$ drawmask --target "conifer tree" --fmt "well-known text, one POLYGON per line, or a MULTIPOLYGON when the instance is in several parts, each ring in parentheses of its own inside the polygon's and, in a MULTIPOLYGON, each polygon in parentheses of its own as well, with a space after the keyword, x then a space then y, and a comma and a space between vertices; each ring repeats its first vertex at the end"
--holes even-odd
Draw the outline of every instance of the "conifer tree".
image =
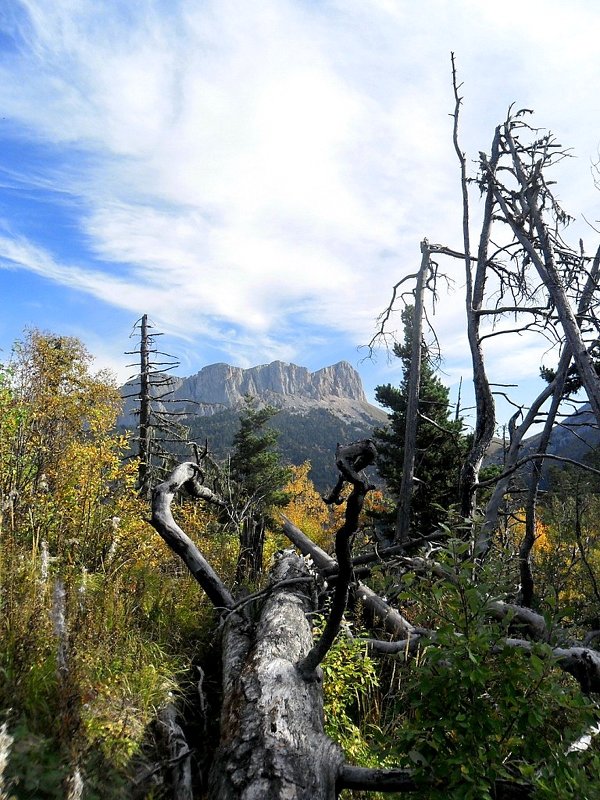
POLYGON ((404 342, 394 345, 394 354, 402 360, 403 378, 399 388, 389 384, 376 387, 376 400, 390 411, 389 425, 375 430, 375 440, 378 451, 377 469, 393 496, 398 498, 401 482, 406 424, 417 425, 417 438, 415 468, 415 486, 411 506, 411 528, 415 534, 427 534, 444 519, 445 511, 457 501, 458 481, 466 446, 466 438, 462 431, 462 420, 453 418, 449 402, 449 390, 444 386, 432 367, 430 353, 426 345, 422 346, 418 415, 416 419, 407 420, 407 392, 411 363, 413 309, 410 305, 402 313, 404 328, 404 342))
POLYGON ((245 406, 240 417, 240 427, 233 440, 234 447, 230 461, 231 477, 235 493, 235 505, 241 512, 240 539, 240 549, 237 572, 238 581, 242 582, 247 578, 255 579, 262 569, 262 560, 266 526, 274 522, 272 515, 274 509, 285 505, 289 498, 283 489, 291 476, 291 470, 280 463, 280 456, 276 449, 279 431, 264 427, 277 412, 275 408, 268 406, 259 409, 252 397, 247 397, 245 406))

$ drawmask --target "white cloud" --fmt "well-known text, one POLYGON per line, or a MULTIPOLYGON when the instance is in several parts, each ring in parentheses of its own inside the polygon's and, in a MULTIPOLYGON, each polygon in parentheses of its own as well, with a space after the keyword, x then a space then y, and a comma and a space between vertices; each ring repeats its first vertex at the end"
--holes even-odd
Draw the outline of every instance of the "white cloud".
MULTIPOLYGON (((178 3, 71 0, 21 0, 21 49, 0 58, 0 103, 14 130, 58 149, 63 166, 42 177, 77 203, 90 257, 64 264, 40 243, 5 235, 0 244, 7 261, 131 311, 149 311, 168 329, 184 334, 217 337, 237 362, 276 357, 293 360, 319 328, 363 343, 371 337, 375 315, 386 305, 390 285, 417 266, 422 236, 461 247, 458 169, 451 142, 449 50, 456 50, 465 99, 461 136, 471 156, 487 146, 510 101, 541 106, 540 122, 572 136, 585 161, 599 135, 590 129, 599 117, 600 101, 592 90, 600 68, 590 55, 600 13, 592 3, 506 3, 500 8, 473 0, 415 3, 371 0, 303 4, 293 0, 265 0, 259 4, 230 0, 178 3), (297 335, 300 323, 310 324, 311 336, 297 335), (579 131, 575 122, 582 112, 587 124, 579 131)), ((437 321, 448 342, 460 341, 461 325, 456 319, 461 289, 440 303, 437 321)), ((579 163, 561 196, 591 204, 596 196, 584 164, 579 163)), ((445 266, 461 284, 460 264, 445 266)))

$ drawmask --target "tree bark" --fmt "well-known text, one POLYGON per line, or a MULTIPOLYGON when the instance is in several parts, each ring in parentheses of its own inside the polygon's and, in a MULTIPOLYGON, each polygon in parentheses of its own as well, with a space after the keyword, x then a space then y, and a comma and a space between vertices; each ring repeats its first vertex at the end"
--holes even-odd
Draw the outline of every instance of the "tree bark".
MULTIPOLYGON (((475 547, 475 556, 481 559, 485 557, 490 550, 493 536, 499 525, 501 505, 509 488, 512 472, 498 480, 486 507, 484 520, 475 547)), ((537 420, 538 415, 543 405, 553 393, 556 382, 547 385, 533 402, 520 425, 511 431, 509 447, 505 457, 504 470, 507 472, 517 464, 522 448, 523 439, 531 427, 537 420)), ((565 356, 564 352, 561 361, 570 358, 570 350, 565 356)))
MULTIPOLYGON (((403 637, 412 635, 415 631, 414 627, 395 609, 359 580, 355 585, 354 592, 367 610, 378 618, 383 628, 393 635, 403 637)), ((323 572, 337 572, 337 562, 324 551, 315 544, 298 528, 282 514, 284 520, 283 531, 288 538, 303 554, 312 558, 317 568, 323 572)))
POLYGON ((220 505, 223 503, 208 488, 200 485, 198 479, 200 468, 192 462, 184 462, 175 468, 167 479, 155 488, 152 499, 152 516, 150 522, 167 544, 183 561, 192 575, 203 589, 214 606, 221 611, 232 607, 235 601, 218 576, 189 537, 181 529, 174 520, 171 510, 171 505, 176 493, 185 487, 192 495, 220 505))
MULTIPOLYGON (((459 93, 454 52, 451 56, 453 85, 455 101, 453 136, 454 148, 460 164, 462 207, 462 217, 466 288, 465 299, 468 342, 471 354, 476 407, 476 420, 472 445, 467 455, 461 472, 459 493, 461 514, 465 519, 472 518, 475 508, 475 488, 483 459, 494 434, 495 422, 495 403, 486 370, 480 336, 480 313, 483 304, 488 265, 488 253, 494 208, 494 198, 492 189, 487 189, 475 271, 474 275, 471 253, 470 219, 466 157, 459 144, 459 116, 462 99, 459 93)), ((495 171, 499 158, 499 129, 496 130, 492 146, 490 168, 495 171)))
POLYGON ((138 454, 139 458, 138 473, 138 487, 141 496, 145 498, 149 497, 149 471, 150 449, 150 406, 151 402, 150 391, 148 318, 145 313, 141 319, 140 352, 140 396, 139 437, 138 454))
POLYGON ((182 729, 178 721, 177 708, 172 704, 168 704, 159 714, 159 733, 164 742, 164 746, 169 758, 168 765, 172 795, 177 800, 193 800, 191 764, 191 752, 182 729))
POLYGON ((314 610, 314 603, 306 589, 307 565, 303 558, 288 550, 279 559, 272 572, 272 582, 286 581, 285 586, 273 592, 264 603, 256 623, 252 625, 244 615, 234 611, 226 620, 223 633, 223 706, 221 718, 221 741, 211 770, 209 797, 214 800, 332 800, 336 797, 336 781, 343 762, 343 752, 324 734, 322 686, 320 680, 305 681, 296 666, 308 653, 313 642, 306 613, 314 610), (288 582, 295 578, 301 579, 296 588, 288 582))
POLYGON ((236 585, 243 585, 248 581, 256 581, 262 570, 265 533, 265 521, 263 517, 258 518, 250 513, 242 522, 240 534, 240 547, 236 571, 236 585))
POLYGON ((406 542, 410 537, 410 522, 412 498, 414 490, 414 472, 418 422, 418 413, 421 376, 421 365, 423 326, 423 309, 426 277, 430 269, 430 251, 426 238, 421 244, 422 258, 415 289, 410 371, 407 392, 406 424, 405 428, 403 465, 395 532, 395 542, 400 543, 406 542))

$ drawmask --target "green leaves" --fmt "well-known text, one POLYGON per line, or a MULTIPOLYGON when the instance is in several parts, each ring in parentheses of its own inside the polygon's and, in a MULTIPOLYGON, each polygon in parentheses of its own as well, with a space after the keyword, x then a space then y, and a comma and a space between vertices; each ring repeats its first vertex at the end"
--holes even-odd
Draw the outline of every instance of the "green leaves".
POLYGON ((395 751, 399 764, 414 768, 425 784, 432 780, 440 788, 423 788, 423 797, 433 800, 494 798, 497 780, 534 785, 533 798, 594 797, 598 755, 568 753, 568 746, 597 718, 598 712, 573 681, 556 668, 549 644, 533 644, 529 652, 506 646, 508 619, 502 624, 490 622, 485 612, 488 600, 498 594, 497 576, 480 567, 477 584, 473 582, 473 564, 462 560, 469 552, 469 546, 450 541, 447 548, 436 555, 448 574, 446 578, 431 575, 403 576, 403 587, 410 587, 414 623, 425 622, 437 632, 418 658, 396 666, 402 672, 395 704, 395 751))
MULTIPOLYGON (((372 767, 392 766, 381 753, 389 749, 389 741, 377 721, 377 703, 379 683, 375 663, 366 653, 365 644, 358 638, 340 635, 328 653, 322 665, 323 675, 325 726, 326 733, 341 746, 349 762, 357 766, 372 767)), ((315 635, 323 625, 322 621, 315 628, 315 635)))

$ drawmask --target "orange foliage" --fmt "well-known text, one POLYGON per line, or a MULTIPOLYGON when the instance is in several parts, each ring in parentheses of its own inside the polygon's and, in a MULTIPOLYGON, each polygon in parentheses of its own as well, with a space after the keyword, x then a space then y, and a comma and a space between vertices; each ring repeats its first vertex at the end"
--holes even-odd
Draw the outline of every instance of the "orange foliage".
MULTIPOLYGON (((333 550, 335 532, 340 528, 344 521, 345 504, 337 505, 326 505, 309 478, 310 466, 308 461, 298 467, 292 467, 292 478, 285 488, 286 492, 290 494, 291 500, 283 510, 286 516, 311 539, 323 549, 329 552, 333 550)), ((377 490, 368 493, 364 505, 364 513, 370 513, 380 511, 385 508, 385 500, 382 492, 377 490)))
MULTIPOLYGON (((509 523, 507 534, 507 544, 511 545, 515 551, 519 548, 525 535, 525 511, 522 507, 515 511, 509 523)), ((547 551, 551 550, 554 546, 551 542, 549 536, 549 527, 537 516, 535 526, 535 539, 534 552, 547 551)))
POLYGON ((290 520, 317 544, 326 550, 330 549, 332 541, 331 529, 332 525, 332 514, 334 519, 340 515, 339 507, 335 507, 333 512, 331 506, 327 506, 315 488, 309 476, 311 466, 309 460, 302 465, 292 467, 292 476, 284 491, 289 494, 291 499, 282 511, 290 520))

